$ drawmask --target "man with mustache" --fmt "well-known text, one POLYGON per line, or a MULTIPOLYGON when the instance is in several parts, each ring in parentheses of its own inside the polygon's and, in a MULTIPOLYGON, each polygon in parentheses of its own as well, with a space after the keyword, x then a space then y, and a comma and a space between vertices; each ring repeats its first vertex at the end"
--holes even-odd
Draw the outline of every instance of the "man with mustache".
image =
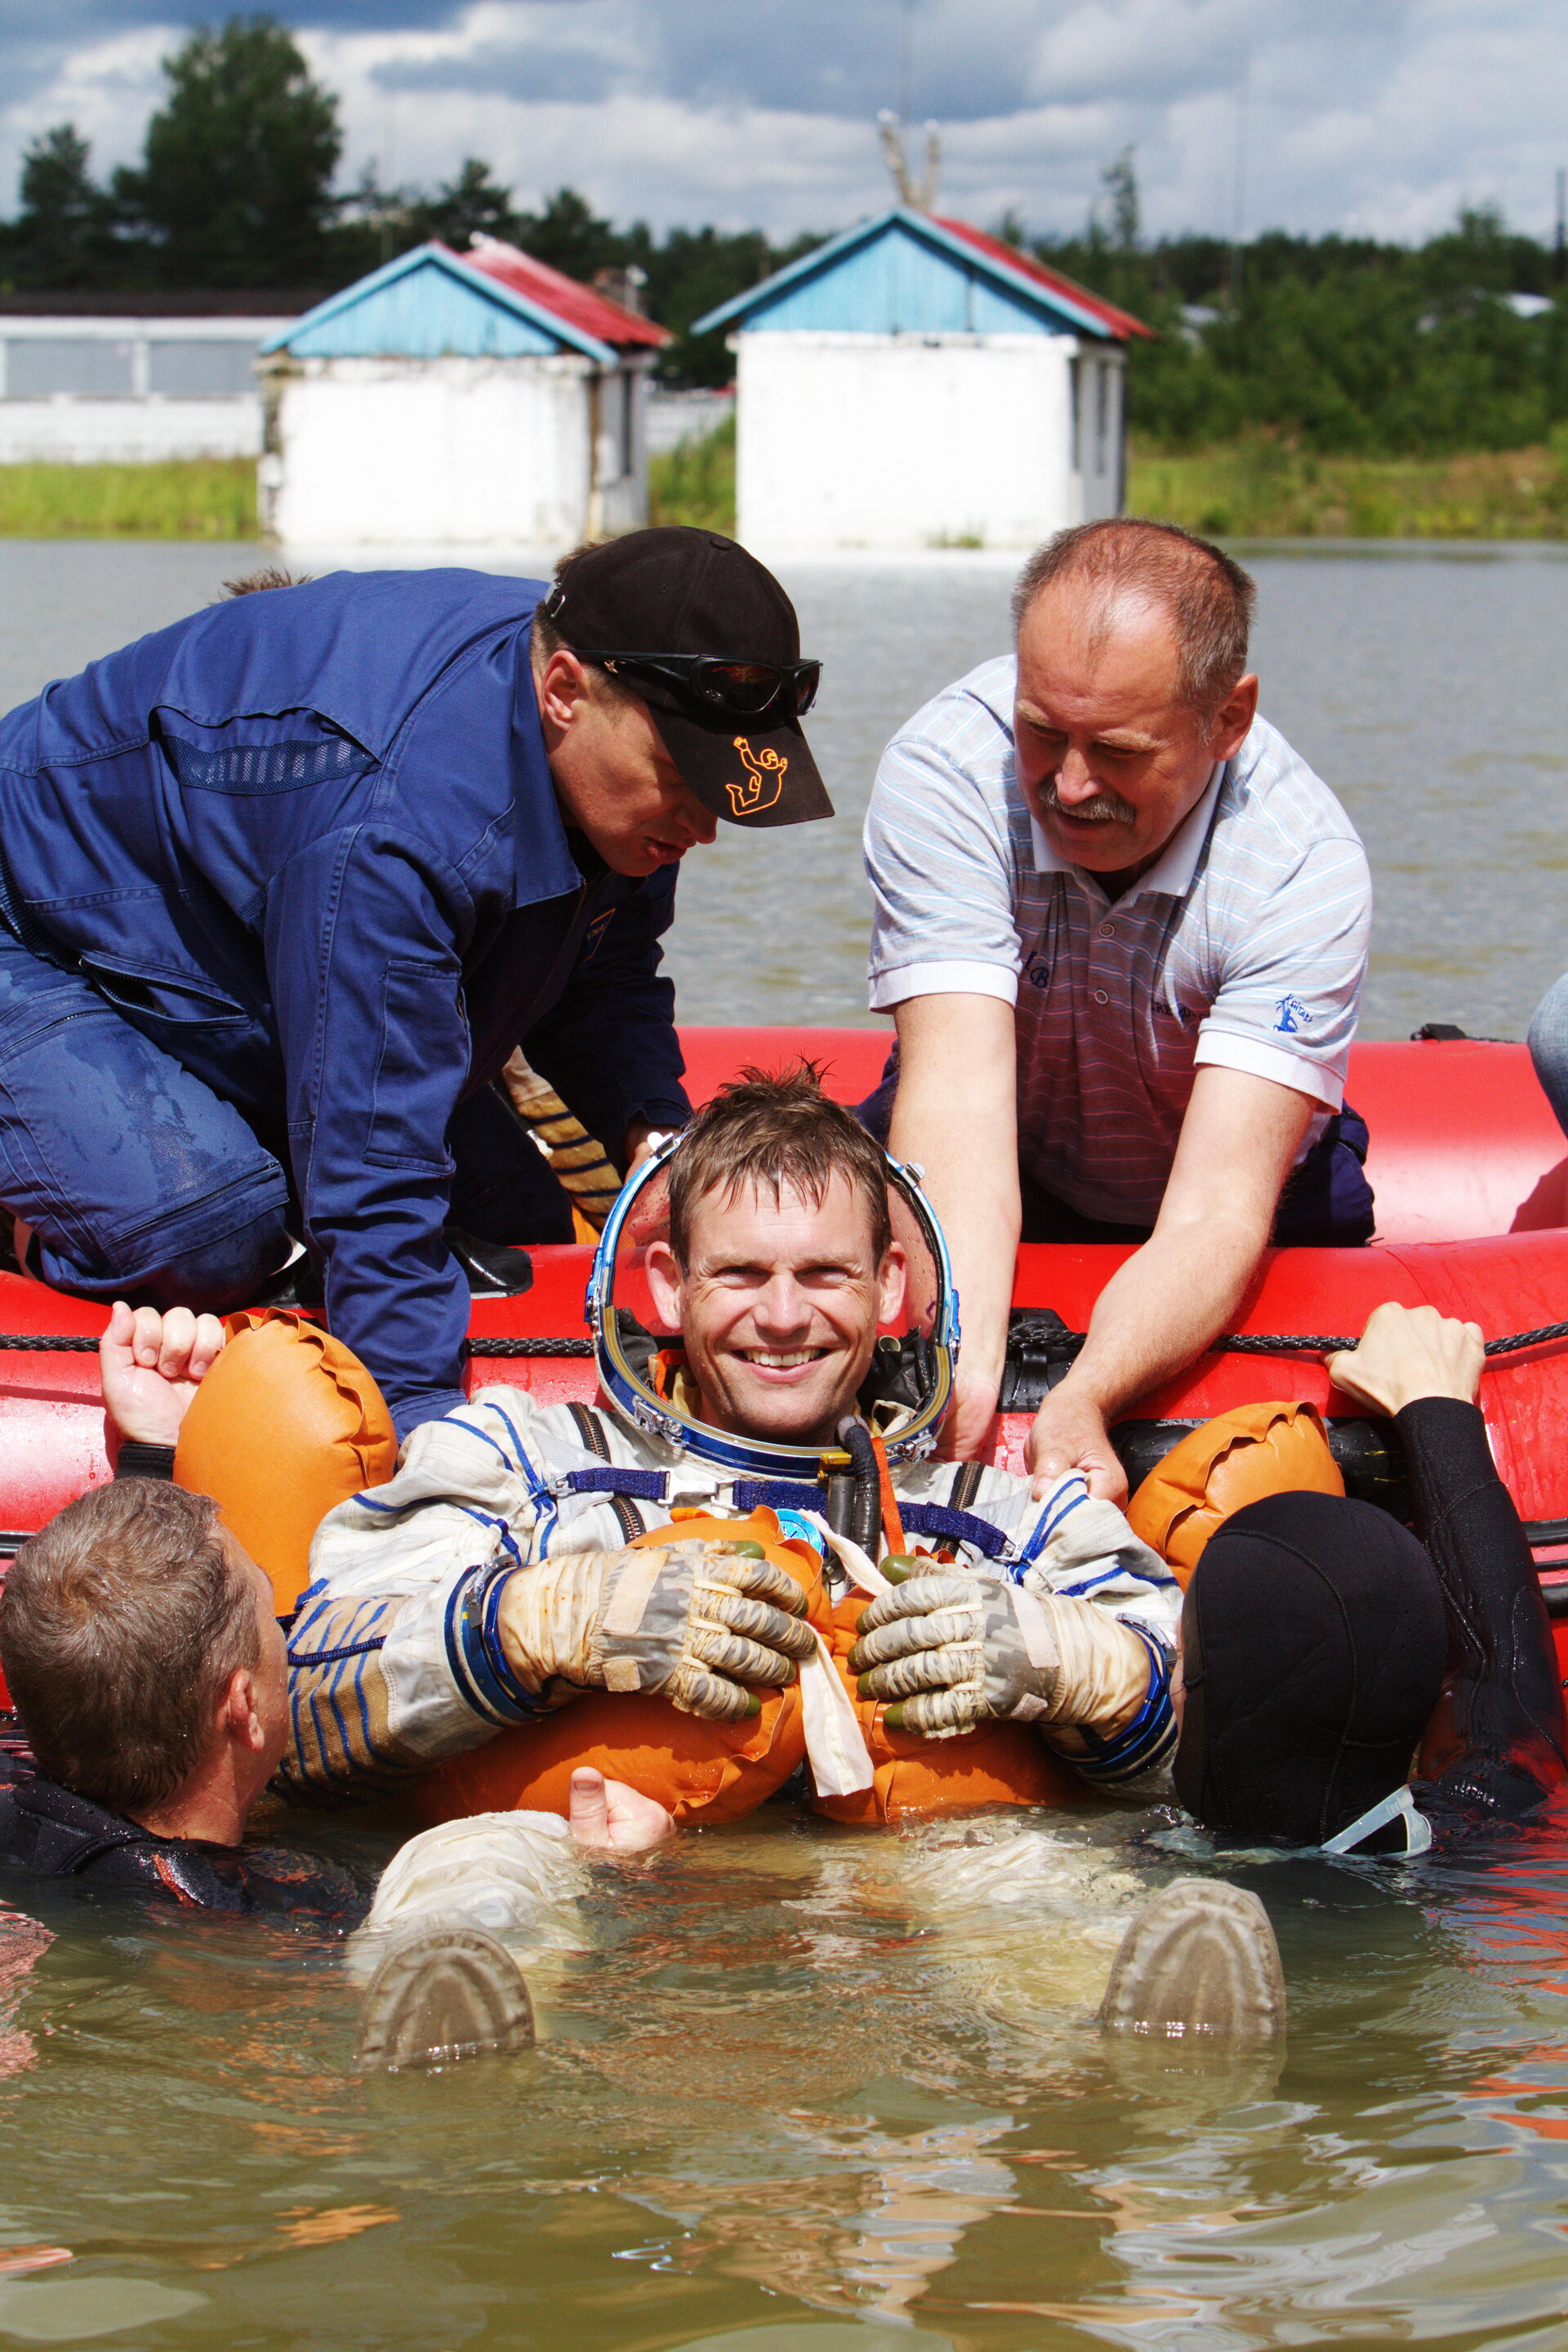
POLYGON ((1246 667, 1254 583, 1220 549, 1161 523, 1110 520, 1065 531, 1029 560, 1015 591, 1016 656, 985 662, 919 711, 885 752, 866 822, 866 858, 876 898, 870 1003, 896 1015, 897 1051, 862 1115, 899 1159, 917 1162, 946 1231, 963 1312, 963 1355, 944 1443, 961 1457, 982 1454, 999 1391, 1017 1241, 1091 1240, 1142 1244, 1100 1294, 1083 1352, 1039 1411, 1027 1459, 1041 1480, 1079 1469, 1095 1493, 1120 1501, 1126 1483, 1107 1435, 1110 1420, 1192 1360, 1231 1318, 1268 1244, 1363 1244, 1373 1226, 1363 1127, 1342 1097, 1367 954, 1372 889, 1363 848, 1339 802, 1258 710, 1258 678, 1246 667))

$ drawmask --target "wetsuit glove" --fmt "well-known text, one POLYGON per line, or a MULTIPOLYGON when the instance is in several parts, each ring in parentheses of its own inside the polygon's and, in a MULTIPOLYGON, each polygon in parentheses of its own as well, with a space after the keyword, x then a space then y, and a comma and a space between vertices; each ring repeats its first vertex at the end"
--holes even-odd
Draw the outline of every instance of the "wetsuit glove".
POLYGON ((543 1695, 551 1684, 664 1695, 680 1710, 723 1722, 760 1713, 760 1702, 747 1685, 779 1687, 793 1682, 815 1645, 801 1587, 752 1547, 691 1540, 663 1548, 558 1555, 518 1570, 505 1582, 495 1618, 506 1667, 525 1691, 543 1695))
POLYGON ((1055 1595, 1039 1596, 1006 1583, 945 1569, 911 1577, 869 1605, 858 1620, 859 1638, 847 1661, 864 1697, 890 1702, 888 1724, 938 1738, 960 1736, 992 1719, 1033 1721, 1045 1729, 1084 1725, 1109 1737, 1132 1717, 1149 1694, 1152 1651, 1131 1629, 1091 1603, 1055 1595))

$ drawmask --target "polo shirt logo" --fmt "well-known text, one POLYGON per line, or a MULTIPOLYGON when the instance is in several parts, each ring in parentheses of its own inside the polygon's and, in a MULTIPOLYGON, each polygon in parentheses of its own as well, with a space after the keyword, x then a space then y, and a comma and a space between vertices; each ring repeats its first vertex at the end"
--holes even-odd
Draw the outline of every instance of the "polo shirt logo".
POLYGON ((1052 965, 1049 958, 1035 953, 1024 964, 1022 976, 1030 986, 1042 990, 1049 986, 1052 970, 1052 965))
POLYGON ((1275 1027, 1279 1034, 1293 1034, 1298 1033, 1302 1024, 1309 1024, 1312 1016, 1307 1007, 1295 995, 1288 995, 1279 1000, 1275 1027))

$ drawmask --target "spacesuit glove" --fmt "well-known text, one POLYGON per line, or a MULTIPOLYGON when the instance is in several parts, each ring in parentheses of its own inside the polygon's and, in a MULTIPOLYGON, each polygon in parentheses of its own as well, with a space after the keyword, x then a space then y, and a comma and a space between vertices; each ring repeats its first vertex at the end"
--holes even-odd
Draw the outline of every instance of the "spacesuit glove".
POLYGON ((887 1719, 891 1727, 911 1729, 934 1738, 957 1737, 991 1719, 1037 1720, 1048 1716, 1057 1689, 1058 1664, 1048 1612, 1035 1598, 1002 1582, 941 1569, 915 1575, 871 1603, 858 1621, 860 1636, 847 1660, 862 1697, 892 1702, 887 1719))
POLYGON ((780 1687, 791 1683, 814 1645, 803 1590, 752 1546, 693 1540, 661 1548, 556 1555, 514 1571, 502 1589, 495 1620, 506 1666, 524 1690, 540 1694, 556 1681, 584 1688, 659 1693, 681 1710, 724 1722, 759 1714, 760 1701, 747 1685, 780 1687))
POLYGON ((863 1696, 895 1701, 887 1717, 890 1727, 911 1729, 933 1738, 954 1737, 994 1718, 1030 1721, 1047 1733, 1082 1725, 1109 1738, 1132 1718, 1148 1696, 1152 1670, 1150 1649, 1131 1628, 1090 1602, 948 1571, 913 1577, 868 1607, 859 1619, 860 1638, 848 1659, 863 1696))

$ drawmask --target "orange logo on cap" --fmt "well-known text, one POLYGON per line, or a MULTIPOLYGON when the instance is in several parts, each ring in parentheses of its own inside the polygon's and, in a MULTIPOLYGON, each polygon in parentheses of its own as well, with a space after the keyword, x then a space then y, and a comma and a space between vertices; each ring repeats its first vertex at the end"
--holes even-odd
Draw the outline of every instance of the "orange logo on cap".
POLYGON ((769 746, 759 755, 752 752, 748 737, 739 736, 731 740, 748 772, 745 782, 730 782, 725 786, 733 816, 752 814, 773 804, 779 798, 788 759, 769 746))

